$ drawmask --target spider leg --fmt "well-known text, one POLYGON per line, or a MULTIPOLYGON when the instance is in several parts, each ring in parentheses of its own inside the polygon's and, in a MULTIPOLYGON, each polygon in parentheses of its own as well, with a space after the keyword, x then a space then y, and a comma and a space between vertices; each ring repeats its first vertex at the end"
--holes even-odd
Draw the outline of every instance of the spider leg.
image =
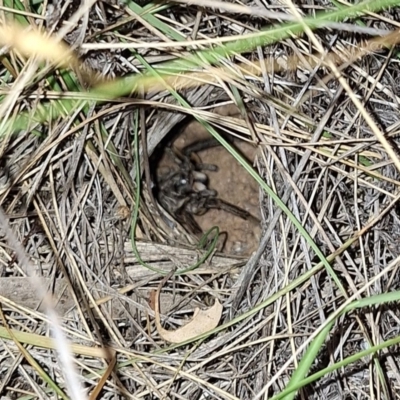
POLYGON ((218 166, 213 164, 203 163, 199 163, 195 165, 198 170, 205 171, 211 171, 215 172, 218 171, 218 166))
POLYGON ((218 193, 214 190, 212 189, 208 189, 206 185, 205 184, 201 182, 195 181, 192 186, 192 194, 194 194, 198 197, 216 197, 218 193))
POLYGON ((192 171, 193 178, 195 182, 200 182, 204 184, 208 181, 208 178, 206 174, 205 173, 194 170, 195 171, 192 171))
MULTIPOLYGON (((200 140, 190 144, 186 146, 182 149, 182 153, 187 156, 190 157, 192 153, 196 153, 205 150, 216 147, 221 145, 219 141, 213 137, 208 138, 200 140)), ((232 144, 233 142, 233 137, 229 135, 223 135, 223 137, 227 142, 232 144)))
POLYGON ((185 147, 180 152, 186 157, 193 162, 197 170, 212 171, 218 171, 218 167, 212 164, 202 163, 199 157, 196 153, 200 151, 206 150, 215 147, 219 146, 221 144, 214 138, 205 139, 197 141, 185 147), (193 161, 193 157, 197 157, 197 159, 193 161))
POLYGON ((213 208, 223 210, 239 217, 243 219, 248 219, 253 216, 248 212, 245 210, 241 208, 231 204, 223 200, 216 198, 210 197, 212 198, 208 198, 206 204, 205 202, 205 207, 209 209, 213 208))
POLYGON ((206 201, 207 203, 208 198, 203 195, 202 196, 202 192, 195 192, 193 193, 192 193, 189 199, 185 205, 185 211, 191 214, 196 215, 202 215, 206 213, 208 209, 206 206, 206 201))
POLYGON ((165 149, 166 154, 170 157, 175 164, 180 165, 181 165, 185 157, 184 156, 177 148, 168 146, 165 149))
POLYGON ((191 153, 196 153, 200 151, 208 149, 219 146, 221 144, 214 138, 210 138, 206 139, 200 140, 186 146, 182 149, 182 153, 188 157, 189 157, 193 154, 191 153))
POLYGON ((195 220, 192 214, 183 209, 175 216, 179 223, 189 229, 189 231, 196 235, 201 234, 202 234, 202 230, 195 220))

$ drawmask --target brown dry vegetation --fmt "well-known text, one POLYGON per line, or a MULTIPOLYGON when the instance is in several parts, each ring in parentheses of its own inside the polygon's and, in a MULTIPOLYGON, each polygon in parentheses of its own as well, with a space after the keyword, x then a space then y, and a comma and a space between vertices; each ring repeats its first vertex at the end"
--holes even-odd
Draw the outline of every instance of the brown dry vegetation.
MULTIPOLYGON (((45 398, 55 396, 38 369, 29 362, 28 352, 59 387, 66 391, 64 369, 51 343, 38 340, 50 336, 47 315, 29 276, 32 272, 15 249, 18 240, 30 258, 45 288, 53 293, 54 306, 73 351, 79 376, 90 394, 104 375, 97 398, 168 399, 240 399, 271 398, 286 386, 313 335, 346 300, 358 292, 356 299, 399 290, 398 258, 400 245, 399 188, 400 183, 399 118, 400 78, 397 46, 375 46, 373 51, 361 51, 371 38, 398 29, 398 8, 365 16, 342 28, 319 29, 312 34, 289 38, 224 60, 216 70, 205 64, 198 69, 211 75, 193 75, 192 85, 179 91, 193 108, 183 109, 167 90, 160 90, 157 81, 130 96, 75 109, 66 117, 52 118, 0 140, 0 204, 17 239, 11 240, 5 229, 0 230, 0 301, 1 305, 0 342, 0 398, 45 398), (154 176, 156 172, 154 154, 179 131, 184 131, 178 142, 194 140, 193 119, 199 115, 221 132, 235 137, 236 147, 248 155, 263 180, 282 199, 327 257, 368 226, 360 236, 331 262, 341 288, 323 267, 270 302, 265 301, 316 266, 320 260, 290 219, 221 146, 199 155, 204 163, 219 159, 221 173, 216 184, 210 172, 210 183, 230 202, 236 203, 261 219, 259 228, 220 211, 211 211, 197 221, 204 230, 217 223, 231 240, 197 269, 168 279, 161 291, 161 320, 164 328, 173 330, 186 323, 196 307, 207 308, 217 300, 223 305, 222 330, 198 342, 172 347, 161 338, 154 323, 154 295, 163 276, 141 265, 133 252, 130 237, 132 212, 135 204, 135 180, 134 133, 137 128, 149 154, 140 164, 154 176), (338 81, 320 51, 340 70, 345 83, 338 81), (4 327, 31 334, 10 338, 4 327), (112 375, 104 372, 116 361, 112 375)), ((74 1, 32 6, 31 12, 40 12, 45 18, 27 17, 31 25, 41 25, 64 38, 65 43, 76 51, 79 67, 74 64, 75 88, 66 76, 5 46, 1 65, 2 117, 31 113, 41 105, 86 88, 104 81, 145 71, 136 54, 123 46, 127 43, 146 44, 136 50, 153 67, 186 54, 183 48, 158 46, 172 39, 122 1, 98 1, 88 10, 74 1), (67 29, 66 22, 80 9, 83 15, 67 29)), ((146 9, 189 40, 205 40, 233 36, 255 32, 294 12, 289 7, 273 0, 244 3, 254 11, 246 15, 233 8, 243 3, 226 3, 226 10, 212 9, 208 4, 156 3, 146 9), (259 10, 271 11, 269 18, 259 10)), ((371 358, 364 357, 323 376, 300 390, 298 397, 303 399, 400 398, 399 347, 394 343, 371 358)), ((148 265, 166 272, 184 268, 196 262, 204 252, 196 247, 198 239, 168 217, 155 203, 143 171, 139 222, 134 233, 140 255, 148 265)), ((346 313, 336 321, 312 364, 309 375, 383 341, 398 338, 400 311, 396 302, 346 313)), ((297 11, 312 16, 315 11, 332 9, 336 4, 326 1, 296 3, 297 11)), ((3 22, 13 14, 0 8, 3 22)))

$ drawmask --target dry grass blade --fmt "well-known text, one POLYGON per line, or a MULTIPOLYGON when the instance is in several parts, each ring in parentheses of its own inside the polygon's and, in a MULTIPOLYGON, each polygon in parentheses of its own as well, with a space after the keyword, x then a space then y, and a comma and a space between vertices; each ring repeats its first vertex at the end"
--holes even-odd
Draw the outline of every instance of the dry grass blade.
MULTIPOLYGON (((44 288, 40 279, 35 272, 35 268, 26 255, 24 250, 13 233, 10 229, 4 213, 0 207, 0 225, 9 242, 15 249, 17 255, 22 267, 29 277, 41 301, 43 301, 47 314, 50 320, 53 333, 55 340, 56 346, 60 359, 60 363, 63 365, 67 386, 71 395, 76 399, 85 399, 81 386, 73 365, 68 343, 61 329, 61 327, 54 309, 52 299, 50 293, 44 288)), ((7 328, 9 335, 16 339, 2 315, 4 324, 7 328)), ((34 367, 33 358, 29 357, 31 363, 34 367)), ((21 349, 21 345, 16 342, 21 349)), ((35 367, 39 368, 38 363, 35 367)))
MULTIPOLYGON (((400 90, 397 45, 400 39, 396 0, 363 3, 313 2, 275 4, 268 1, 238 4, 202 1, 138 4, 130 2, 19 3, 5 0, 1 7, 0 113, 2 127, 13 128, 8 121, 14 121, 14 135, 0 138, 0 203, 8 221, 0 235, 0 298, 2 303, 0 397, 41 396, 72 394, 72 379, 63 375, 68 368, 53 356, 56 347, 71 348, 80 378, 92 398, 246 399, 255 398, 287 398, 293 375, 301 398, 324 399, 395 397, 400 381, 397 326, 400 315, 397 305, 382 300, 386 292, 397 295, 400 221, 398 202, 400 182, 399 163, 400 90), (264 188, 266 183, 293 214, 298 222, 269 197, 249 186, 250 175, 241 176, 234 161, 222 147, 193 152, 186 164, 174 162, 179 172, 190 178, 185 184, 178 182, 177 189, 189 188, 243 209, 250 204, 260 210, 262 223, 252 240, 263 230, 261 241, 247 246, 257 251, 249 259, 233 252, 215 253, 201 267, 163 281, 161 276, 194 265, 205 255, 194 234, 186 231, 185 221, 158 204, 159 172, 156 166, 167 148, 182 148, 209 135, 203 126, 215 128, 234 147, 248 154, 264 188), (211 336, 204 332, 197 343, 192 334, 165 344, 165 332, 182 332, 196 309, 209 309, 214 304, 222 312, 220 323, 211 336), (129 240, 138 187, 141 204, 135 237, 139 255, 152 271, 139 262, 129 240), (307 232, 323 254, 329 255, 330 275, 323 267, 299 226, 307 232), (306 350, 324 327, 330 331, 310 360, 306 350), (53 310, 48 316, 34 289, 53 294, 53 310), (338 323, 329 324, 351 299, 356 299, 365 306, 347 310, 338 323), (57 331, 69 340, 49 338, 48 327, 57 318, 57 331), (136 167, 148 162, 146 177, 137 187, 136 167), (226 173, 200 169, 219 162, 226 173), (137 157, 134 152, 135 137, 144 156, 137 157), (318 13, 326 11, 336 20, 329 21, 318 13), (311 377, 304 386, 299 375, 311 377), (157 303, 153 295, 162 286, 157 303), (39 272, 32 284, 31 271, 39 272)), ((235 217, 223 210, 208 210, 203 216, 192 215, 196 223, 230 223, 235 217)), ((228 233, 242 242, 247 219, 228 233)))
POLYGON ((97 399, 101 391, 112 373, 117 361, 115 352, 112 353, 110 361, 104 374, 89 397, 89 400, 93 400, 97 399))

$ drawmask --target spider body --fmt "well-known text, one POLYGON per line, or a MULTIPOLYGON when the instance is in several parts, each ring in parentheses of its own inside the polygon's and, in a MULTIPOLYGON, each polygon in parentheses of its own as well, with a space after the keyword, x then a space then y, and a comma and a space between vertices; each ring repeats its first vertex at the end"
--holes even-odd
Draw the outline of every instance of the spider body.
POLYGON ((208 175, 203 171, 217 171, 217 167, 214 165, 200 163, 195 161, 194 152, 215 146, 215 141, 207 141, 206 147, 201 147, 201 143, 196 143, 185 149, 182 152, 176 149, 168 148, 174 159, 176 168, 172 168, 167 172, 159 177, 157 184, 157 198, 162 207, 173 216, 182 224, 188 227, 193 233, 198 234, 202 232, 200 228, 192 216, 196 215, 203 215, 210 209, 221 209, 247 220, 251 215, 246 211, 238 207, 219 199, 216 191, 208 188, 208 175))

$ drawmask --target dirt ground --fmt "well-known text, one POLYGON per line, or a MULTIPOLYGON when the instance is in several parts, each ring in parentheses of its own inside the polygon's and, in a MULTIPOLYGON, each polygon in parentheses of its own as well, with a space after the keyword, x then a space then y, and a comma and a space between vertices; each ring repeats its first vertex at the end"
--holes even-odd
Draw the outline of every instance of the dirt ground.
MULTIPOLYGON (((259 221, 261 217, 258 185, 239 164, 221 145, 197 153, 203 163, 214 164, 219 168, 217 172, 207 172, 209 180, 209 188, 218 191, 218 197, 247 211, 259 221)), ((212 209, 202 216, 195 216, 196 221, 204 232, 214 226, 219 226, 221 234, 221 242, 219 248, 230 254, 247 256, 257 249, 261 231, 260 222, 252 219, 246 220, 223 210, 212 209)), ((173 143, 179 150, 194 142, 211 137, 208 132, 196 121, 191 121, 183 130, 173 143)), ((252 145, 238 140, 233 143, 251 163, 255 159, 256 150, 252 145)))

